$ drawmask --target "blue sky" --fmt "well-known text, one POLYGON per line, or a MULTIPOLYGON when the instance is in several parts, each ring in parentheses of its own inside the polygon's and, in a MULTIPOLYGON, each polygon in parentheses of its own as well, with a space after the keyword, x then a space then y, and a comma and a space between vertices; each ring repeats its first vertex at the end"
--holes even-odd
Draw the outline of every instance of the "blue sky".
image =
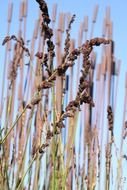
MULTIPOLYGON (((53 3, 57 3, 58 4, 58 8, 57 15, 61 12, 69 12, 73 14, 76 14, 76 19, 72 27, 72 37, 77 38, 78 34, 78 30, 80 23, 84 20, 84 16, 88 15, 89 19, 89 30, 91 27, 91 23, 93 10, 95 5, 98 4, 99 6, 99 10, 97 18, 97 21, 95 26, 94 37, 100 37, 102 36, 102 32, 103 20, 105 16, 106 7, 110 5, 111 11, 111 16, 110 14, 111 19, 113 22, 113 39, 115 42, 115 56, 116 58, 121 60, 122 61, 121 68, 119 91, 120 92, 118 98, 123 100, 124 96, 124 84, 125 78, 124 80, 125 73, 127 70, 127 11, 126 9, 127 1, 123 0, 124 1, 117 0, 119 1, 111 0, 76 0, 46 0, 47 3, 49 8, 49 13, 51 13, 51 11, 53 3)), ((3 62, 4 56, 4 48, 1 44, 3 39, 6 35, 7 25, 7 20, 8 4, 9 0, 1 0, 0 3, 0 20, 1 24, 0 31, 0 62, 2 63, 3 62)), ((28 9, 27 32, 29 34, 28 39, 32 37, 33 28, 36 18, 37 20, 38 14, 38 9, 39 11, 38 5, 35 0, 28 0, 29 4, 28 9)), ((12 22, 10 34, 17 34, 18 29, 19 25, 18 19, 19 15, 19 10, 20 0, 11 0, 9 1, 14 3, 13 10, 13 22, 12 22)), ((118 112, 123 109, 123 103, 120 99, 120 103, 117 104, 118 112)), ((122 115, 120 113, 119 115, 119 119, 122 119, 122 115)), ((3 68, 3 64, 2 64, 1 65, 1 71, 3 68)), ((0 83, 1 85, 1 81, 0 79, 0 83)))
MULTIPOLYGON (((127 11, 126 9, 127 1, 125 0, 122 1, 118 0, 119 1, 111 0, 70 0, 48 0, 46 1, 49 6, 49 12, 51 12, 51 8, 53 3, 57 3, 58 5, 58 12, 70 12, 76 14, 76 19, 75 23, 73 27, 73 33, 76 34, 76 28, 78 27, 78 23, 82 21, 85 15, 88 15, 90 23, 91 23, 91 19, 94 6, 94 5, 99 4, 99 12, 95 29, 95 34, 99 36, 102 34, 102 25, 103 19, 105 15, 105 8, 110 5, 111 9, 111 18, 113 22, 114 33, 113 36, 114 39, 116 44, 116 48, 115 51, 118 57, 123 60, 123 64, 125 65, 124 69, 126 69, 127 56, 126 55, 127 34, 127 11)), ((0 16, 1 20, 0 37, 0 43, 2 39, 2 38, 6 33, 6 23, 5 25, 7 18, 7 10, 8 0, 1 0, 0 3, 0 16)), ((29 26, 32 26, 37 15, 38 5, 35 0, 29 0, 29 14, 31 25, 29 26)), ((13 24, 12 31, 17 29, 15 28, 19 26, 16 23, 16 19, 18 22, 18 11, 20 0, 12 0, 13 3, 14 1, 14 9, 13 18, 15 25, 15 27, 13 24)))
MULTIPOLYGON (((73 14, 76 14, 76 18, 75 22, 72 27, 72 37, 77 38, 78 34, 78 30, 80 23, 84 20, 84 16, 88 15, 89 19, 89 30, 91 27, 91 23, 93 10, 95 5, 98 4, 99 6, 99 10, 96 24, 95 26, 94 37, 101 37, 102 35, 102 26, 103 20, 105 16, 106 7, 110 5, 111 11, 111 16, 110 14, 111 19, 113 22, 113 39, 115 42, 115 56, 116 58, 121 60, 122 62, 121 66, 120 85, 119 89, 120 93, 118 98, 123 99, 124 97, 124 79, 125 71, 127 71, 127 12, 126 8, 127 2, 126 0, 121 1, 119 0, 118 1, 112 0, 78 0, 46 0, 47 3, 49 8, 49 13, 51 13, 51 11, 53 3, 58 3, 58 7, 57 16, 59 12, 69 12, 73 14)), ((0 60, 1 64, 4 57, 4 49, 1 45, 3 39, 6 35, 7 25, 7 18, 8 4, 9 0, 1 0, 0 3, 0 15, 1 21, 0 19, 1 24, 0 31, 0 60)), ((28 0, 29 4, 28 9, 27 32, 29 34, 28 39, 32 37, 33 28, 36 18, 37 20, 38 14, 38 5, 35 0, 28 0)), ((11 0, 9 1, 14 3, 13 12, 13 22, 12 22, 10 34, 17 34, 18 29, 19 25, 18 21, 19 13, 18 14, 19 8, 20 0, 11 0)), ((118 107, 121 111, 123 105, 118 103, 118 107)), ((3 66, 3 64, 2 63, 1 66, 1 70, 3 66)), ((0 83, 1 85, 1 81, 0 79, 0 83)))
MULTIPOLYGON (((127 1, 123 0, 124 1, 117 0, 119 1, 111 0, 80 0, 48 0, 46 1, 49 7, 49 13, 51 12, 52 4, 57 2, 58 6, 58 12, 71 12, 72 14, 76 14, 76 20, 73 26, 73 36, 77 36, 77 28, 79 27, 79 23, 84 20, 83 19, 85 15, 89 15, 89 29, 90 27, 91 21, 93 9, 94 9, 94 5, 99 4, 99 11, 95 28, 95 36, 99 36, 98 37, 102 35, 102 24, 105 13, 106 6, 110 5, 111 9, 111 18, 113 22, 113 38, 115 42, 115 53, 116 57, 121 59, 122 61, 122 71, 125 71, 127 68, 126 64, 127 62, 127 56, 126 52, 127 52, 126 48, 127 42, 127 11, 126 9, 127 1)), ((7 21, 8 0, 1 0, 0 3, 0 15, 1 21, 0 34, 0 50, 1 48, 1 43, 3 38, 6 34, 6 26, 7 28, 6 19, 7 21)), ((29 30, 31 31, 32 26, 38 14, 37 12, 38 8, 38 5, 35 0, 29 0, 29 15, 27 31, 29 30)), ((18 12, 20 0, 13 0, 14 5, 13 20, 13 24, 11 28, 11 33, 15 33, 15 32, 18 27, 18 12)))
MULTIPOLYGON (((106 6, 110 6, 111 8, 111 19, 113 22, 113 39, 115 42, 115 56, 116 58, 121 60, 122 61, 121 68, 120 85, 119 90, 121 93, 119 94, 119 98, 124 97, 124 79, 125 71, 127 71, 127 11, 126 9, 127 5, 127 1, 125 0, 122 1, 118 0, 119 1, 111 0, 77 0, 49 0, 45 1, 47 2, 49 9, 49 13, 51 13, 51 11, 53 3, 57 3, 58 5, 58 11, 57 15, 60 12, 71 12, 72 14, 76 14, 76 18, 75 22, 72 27, 72 37, 77 38, 77 34, 79 26, 79 23, 83 21, 84 17, 84 16, 88 15, 89 19, 89 28, 91 28, 91 22, 93 10, 95 5, 98 4, 99 6, 99 10, 97 20, 95 27, 94 37, 101 37, 102 35, 102 25, 105 14, 106 6)), ((1 71, 3 67, 2 61, 4 57, 4 48, 1 44, 3 39, 6 35, 7 25, 7 18, 8 4, 9 0, 2 0, 0 2, 0 20, 1 24, 0 31, 0 53, 1 71)), ((28 39, 29 38, 32 37, 33 27, 38 15, 38 5, 35 0, 28 0, 29 4, 28 16, 27 25, 27 31, 29 35, 28 39)), ((16 34, 18 30, 19 25, 18 21, 19 13, 18 15, 20 0, 10 0, 10 1, 14 3, 13 16, 13 21, 11 26, 11 30, 10 34, 16 34)), ((118 108, 122 110, 122 104, 118 104, 118 108)), ((1 85, 1 81, 0 79, 0 83, 1 85)))
MULTIPOLYGON (((60 12, 69 12, 73 14, 76 14, 76 18, 75 22, 72 27, 72 36, 77 39, 78 34, 77 34, 79 26, 79 23, 83 21, 84 17, 88 15, 89 19, 89 30, 91 27, 91 22, 94 5, 98 4, 99 6, 99 10, 97 20, 95 27, 94 37, 102 37, 102 26, 103 20, 105 16, 105 11, 107 6, 110 6, 111 10, 111 19, 113 22, 113 39, 115 42, 115 56, 116 58, 122 60, 119 90, 118 100, 119 99, 117 107, 118 108, 117 115, 118 123, 117 127, 122 127, 121 126, 122 113, 123 109, 124 89, 124 81, 125 72, 127 72, 127 1, 125 0, 122 1, 118 0, 83 0, 46 0, 47 3, 49 7, 49 13, 51 13, 52 6, 53 2, 58 4, 58 11, 57 15, 60 12)), ((2 62, 4 58, 4 48, 1 44, 4 37, 6 36, 7 22, 8 0, 1 0, 0 3, 0 21, 1 25, 0 30, 0 56, 1 70, 3 69, 3 65, 2 62)), ((38 5, 35 0, 28 0, 29 4, 28 16, 27 25, 27 32, 28 32, 30 36, 28 39, 32 37, 33 27, 38 15, 38 5)), ((19 8, 20 0, 13 0, 14 6, 13 18, 13 22, 11 26, 11 30, 10 34, 16 34, 18 30, 19 23, 18 22, 18 16, 19 18, 18 12, 19 8)), ((0 78, 0 85, 1 83, 1 76, 0 78)), ((118 129, 118 135, 120 131, 118 128, 118 129)))

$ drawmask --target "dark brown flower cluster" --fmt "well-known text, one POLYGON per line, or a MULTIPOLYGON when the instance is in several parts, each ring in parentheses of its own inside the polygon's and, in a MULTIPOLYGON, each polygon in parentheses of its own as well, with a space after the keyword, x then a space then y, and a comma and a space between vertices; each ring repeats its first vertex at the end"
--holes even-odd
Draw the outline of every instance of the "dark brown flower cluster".
POLYGON ((64 128, 65 128, 64 121, 66 118, 70 117, 74 117, 75 112, 78 110, 80 110, 80 106, 84 103, 87 103, 91 105, 92 106, 94 106, 94 103, 92 99, 87 92, 88 91, 84 91, 80 96, 77 95, 76 99, 70 102, 69 103, 66 108, 62 115, 61 116, 58 121, 57 120, 54 126, 53 125, 54 129, 53 132, 49 131, 47 133, 46 140, 46 143, 42 144, 42 145, 39 150, 40 153, 44 153, 45 152, 45 148, 50 145, 49 144, 48 142, 47 144, 47 140, 48 141, 55 135, 57 135, 61 133, 61 129, 64 128))
POLYGON ((37 96, 39 97, 36 97, 32 100, 31 101, 27 106, 28 109, 30 109, 34 106, 38 104, 41 100, 41 96, 37 96))
POLYGON ((58 66, 56 70, 57 70, 58 77, 59 76, 63 76, 69 67, 72 67, 74 64, 74 62, 81 53, 80 49, 74 49, 68 56, 66 60, 63 60, 66 62, 64 62, 60 65, 58 66))
POLYGON ((108 106, 107 111, 108 116, 107 114, 108 121, 109 129, 111 132, 113 130, 113 126, 114 118, 112 108, 111 106, 108 106))
POLYGON ((64 55, 62 59, 62 64, 66 63, 65 62, 66 57, 69 55, 70 41, 70 34, 71 26, 75 19, 75 15, 73 15, 69 23, 68 28, 66 31, 66 35, 65 44, 64 43, 65 46, 64 51, 64 55))
POLYGON ((73 63, 76 58, 77 60, 77 57, 80 53, 78 50, 76 52, 76 50, 69 55, 70 41, 70 34, 71 26, 75 19, 75 15, 73 15, 69 23, 68 28, 66 31, 66 35, 65 44, 64 43, 65 47, 64 50, 64 54, 62 58, 62 64, 58 66, 57 70, 58 76, 63 76, 68 68, 73 66, 74 63, 73 63), (76 57, 76 54, 77 52, 78 51, 79 53, 76 57))
POLYGON ((42 23, 42 32, 44 35, 45 39, 46 39, 50 40, 53 35, 53 32, 51 28, 48 27, 50 26, 46 25, 48 24, 42 23))
POLYGON ((43 62, 41 62, 42 68, 42 70, 44 65, 46 68, 45 70, 47 71, 49 77, 50 77, 52 73, 50 67, 49 69, 48 60, 48 54, 47 53, 43 54, 42 52, 37 52, 35 55, 37 58, 38 56, 38 60, 39 59, 43 62), (42 61, 42 60, 43 60, 44 61, 42 61))
POLYGON ((90 96, 88 92, 88 88, 90 87, 90 83, 91 82, 87 81, 87 77, 89 73, 92 66, 91 64, 90 57, 90 53, 92 52, 93 48, 93 46, 98 46, 102 44, 109 44, 110 42, 110 40, 106 40, 102 38, 93 38, 95 39, 87 40, 85 44, 83 44, 81 48, 78 49, 81 51, 76 51, 79 56, 79 52, 83 54, 83 61, 82 68, 81 72, 82 74, 80 78, 78 90, 77 97, 76 99, 80 98, 79 105, 78 104, 79 108, 81 104, 86 103, 87 103, 93 107, 94 105, 94 103, 91 96, 90 96))
POLYGON ((49 16, 48 9, 46 2, 43 0, 36 0, 36 1, 39 5, 39 7, 42 13, 42 15, 44 22, 45 23, 49 24, 51 20, 50 20, 49 16))
POLYGON ((81 53, 80 48, 78 49, 74 49, 68 56, 66 60, 64 60, 65 62, 62 61, 62 64, 57 67, 57 72, 58 76, 63 76, 69 67, 72 67, 74 64, 74 62, 81 53))
POLYGON ((81 48, 81 53, 83 54, 83 58, 82 71, 81 69, 82 76, 80 78, 79 89, 79 93, 81 93, 84 89, 85 87, 86 89, 86 78, 88 74, 91 67, 92 67, 91 62, 89 59, 90 57, 90 53, 92 52, 93 48, 93 46, 98 46, 102 44, 106 44, 105 45, 110 43, 110 40, 107 40, 103 38, 93 38, 95 39, 87 40, 85 44, 83 44, 81 48))
MULTIPOLYGON (((53 126, 53 131, 47 131, 46 140, 40 147, 39 150, 40 153, 44 153, 47 146, 48 148, 49 144, 49 140, 51 140, 53 136, 61 133, 61 129, 65 127, 64 122, 65 119, 69 117, 74 117, 75 111, 80 110, 80 106, 84 103, 86 103, 94 107, 94 103, 91 96, 90 96, 88 92, 88 87, 89 89, 90 85, 89 81, 87 81, 87 77, 91 68, 90 54, 93 49, 93 46, 98 46, 101 44, 109 44, 111 40, 106 40, 102 38, 95 38, 91 40, 87 40, 86 43, 77 49, 75 49, 70 53, 69 54, 70 42, 70 35, 71 25, 74 21, 75 17, 75 15, 73 15, 69 23, 68 28, 66 31, 66 38, 65 43, 64 54, 62 58, 62 64, 55 69, 55 70, 50 73, 50 68, 51 64, 48 67, 47 60, 52 63, 53 61, 53 57, 55 56, 54 49, 54 45, 51 39, 53 34, 53 33, 52 29, 48 26, 50 22, 47 5, 44 0, 35 0, 39 3, 42 14, 43 21, 42 22, 42 32, 44 36, 45 40, 47 40, 48 52, 48 57, 39 52, 35 55, 40 59, 42 59, 42 65, 46 65, 45 66, 49 75, 47 79, 43 80, 39 86, 38 85, 38 90, 50 88, 52 87, 54 83, 53 83, 56 78, 56 76, 63 76, 66 72, 68 68, 73 66, 75 61, 80 54, 83 54, 83 63, 81 72, 82 74, 80 78, 79 87, 75 100, 71 101, 67 106, 60 117, 55 123, 53 126)), ((108 116, 110 124, 110 131, 111 129, 111 123, 110 114, 112 114, 108 112, 109 114, 108 116)))
POLYGON ((62 64, 57 67, 57 72, 58 76, 63 76, 66 72, 68 68, 73 66, 73 63, 69 63, 65 64, 62 64))
POLYGON ((42 144, 39 148, 39 153, 42 154, 45 152, 46 147, 50 146, 49 145, 49 143, 46 143, 42 144))
POLYGON ((66 106, 66 111, 68 111, 72 110, 74 113, 78 108, 80 111, 80 107, 83 103, 87 103, 94 107, 94 103, 92 99, 89 95, 87 91, 85 90, 79 95, 77 95, 76 99, 70 102, 69 103, 67 107, 66 106))
POLYGON ((92 99, 93 98, 89 95, 88 91, 83 91, 82 95, 80 97, 80 105, 83 105, 81 104, 86 103, 92 106, 93 108, 95 105, 92 99))
POLYGON ((40 9, 42 13, 42 19, 43 17, 42 26, 42 32, 44 36, 44 39, 47 40, 47 47, 49 48, 47 48, 49 59, 50 60, 49 67, 51 69, 47 69, 50 71, 50 76, 52 72, 51 70, 52 70, 53 59, 55 55, 55 51, 54 50, 55 46, 52 40, 51 39, 53 35, 53 31, 49 26, 50 21, 51 21, 49 16, 48 9, 46 2, 43 0, 36 0, 39 5, 40 9))
POLYGON ((40 91, 42 89, 47 89, 52 87, 53 85, 53 83, 45 80, 44 81, 43 80, 39 86, 38 84, 38 90, 40 91))
POLYGON ((2 44, 3 45, 5 45, 8 41, 13 40, 20 44, 20 45, 25 52, 26 52, 29 57, 30 55, 29 49, 25 47, 25 44, 23 38, 18 39, 15 35, 11 35, 13 36, 6 36, 3 41, 2 44))
POLYGON ((80 54, 81 53, 80 48, 79 49, 75 49, 69 54, 68 59, 69 62, 74 62, 80 54))
MULTIPOLYGON (((49 77, 49 78, 42 82, 38 87, 39 90, 48 88, 52 87, 52 83, 56 78, 57 74, 59 76, 63 76, 68 68, 73 66, 74 64, 74 62, 81 53, 83 54, 83 63, 82 67, 83 69, 81 70, 82 74, 80 78, 79 88, 78 97, 85 89, 86 91, 84 94, 83 98, 85 98, 85 100, 84 102, 87 103, 89 102, 93 107, 95 105, 91 99, 91 98, 88 94, 87 90, 90 85, 89 81, 86 80, 86 78, 89 72, 91 67, 91 63, 89 59, 89 57, 94 45, 98 45, 97 46, 103 43, 103 44, 107 44, 110 43, 110 40, 106 40, 102 38, 94 38, 89 41, 87 40, 85 44, 84 44, 80 47, 78 49, 74 49, 68 56, 66 62, 62 64, 57 67, 49 77), (87 91, 87 96, 85 97, 86 93, 87 91)), ((36 55, 37 56, 40 58, 44 57, 43 56, 43 54, 38 52, 36 55)), ((47 66, 46 63, 45 66, 47 66)), ((49 69, 48 72, 50 71, 49 69)))
POLYGON ((51 21, 49 17, 48 8, 46 2, 43 0, 36 0, 36 1, 39 5, 39 7, 42 13, 42 19, 43 17, 42 26, 42 32, 44 35, 45 39, 49 40, 47 42, 48 47, 48 51, 54 50, 54 45, 52 41, 51 42, 51 38, 53 35, 53 30, 48 26, 50 22, 51 21))

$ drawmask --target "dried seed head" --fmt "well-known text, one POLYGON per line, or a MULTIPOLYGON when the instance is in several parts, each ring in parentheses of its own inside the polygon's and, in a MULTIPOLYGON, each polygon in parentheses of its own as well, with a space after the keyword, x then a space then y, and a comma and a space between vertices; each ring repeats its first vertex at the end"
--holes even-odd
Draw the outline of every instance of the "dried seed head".
POLYGON ((31 102, 31 103, 33 106, 37 104, 41 101, 41 97, 38 97, 34 98, 31 102))
POLYGON ((3 41, 2 44, 3 45, 4 45, 10 40, 10 36, 6 36, 3 41))
POLYGON ((45 80, 46 81, 44 81, 39 85, 38 86, 38 90, 51 88, 53 85, 53 83, 51 82, 49 82, 45 80))
POLYGON ((47 140, 52 138, 53 136, 53 131, 52 133, 49 129, 47 132, 46 138, 47 140))
POLYGON ((109 127, 110 128, 108 129, 112 131, 113 129, 113 119, 114 121, 113 116, 112 107, 110 106, 108 106, 107 111, 108 115, 107 115, 109 127))

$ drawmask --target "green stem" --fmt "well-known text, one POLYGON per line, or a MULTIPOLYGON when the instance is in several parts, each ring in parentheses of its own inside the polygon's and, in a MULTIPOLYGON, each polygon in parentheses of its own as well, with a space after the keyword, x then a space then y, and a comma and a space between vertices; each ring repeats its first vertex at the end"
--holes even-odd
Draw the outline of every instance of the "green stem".
MULTIPOLYGON (((52 189, 55 190, 56 188, 56 173, 55 168, 56 170, 55 163, 56 165, 55 155, 56 149, 55 145, 56 141, 55 138, 55 134, 53 137, 53 176, 52 183, 53 181, 52 189)), ((52 91, 52 96, 53 110, 53 126, 55 127, 56 115, 55 110, 55 90, 53 86, 52 91)), ((54 129, 53 131, 55 131, 55 128, 54 129)))
POLYGON ((25 178, 25 177, 30 169, 31 169, 32 165, 36 158, 37 154, 35 154, 28 167, 21 180, 17 188, 17 190, 20 190, 21 187, 25 178))
POLYGON ((27 107, 28 106, 26 106, 21 113, 17 118, 13 124, 8 131, 3 139, 2 141, 1 139, 0 145, 4 144, 4 143, 6 139, 14 128, 18 121, 22 116, 25 111, 26 111, 27 107))

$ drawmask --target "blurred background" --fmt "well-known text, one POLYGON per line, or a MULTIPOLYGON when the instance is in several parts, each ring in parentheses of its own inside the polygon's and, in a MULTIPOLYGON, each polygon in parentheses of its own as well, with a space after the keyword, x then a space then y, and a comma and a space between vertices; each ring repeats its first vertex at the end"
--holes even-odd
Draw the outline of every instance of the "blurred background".
MULTIPOLYGON (((93 128, 98 116, 100 121, 97 129, 101 131, 104 125, 103 135, 99 133, 99 140, 103 138, 102 148, 104 153, 107 140, 107 120, 106 122, 107 117, 106 113, 108 102, 113 107, 114 115, 114 137, 115 141, 113 149, 112 159, 114 159, 114 163, 111 168, 111 181, 110 190, 116 190, 118 187, 115 182, 121 174, 118 171, 121 153, 120 150, 123 145, 123 155, 127 155, 126 144, 127 146, 127 142, 125 139, 124 144, 122 139, 124 124, 127 119, 127 73, 127 15, 127 1, 103 0, 58 0, 46 0, 49 10, 49 15, 52 19, 53 7, 56 6, 56 18, 55 22, 52 22, 50 26, 55 28, 54 31, 58 31, 59 27, 60 14, 64 14, 65 18, 65 26, 63 35, 62 50, 64 47, 64 38, 66 37, 65 32, 67 28, 67 21, 68 15, 77 15, 71 29, 71 39, 75 39, 75 47, 77 48, 87 40, 97 37, 103 37, 107 39, 111 39, 113 42, 113 51, 112 58, 115 63, 115 70, 111 80, 111 92, 110 101, 105 100, 103 107, 98 103, 101 102, 101 95, 108 93, 108 87, 103 83, 103 79, 95 83, 95 87, 93 95, 96 104, 98 108, 95 107, 93 113, 99 113, 96 117, 92 117, 92 124, 93 128), (101 88, 97 88, 96 84, 100 84, 101 88), (105 92, 103 93, 103 84, 105 87, 105 92), (104 113, 103 121, 101 118, 104 113), (96 98, 99 96, 100 100, 96 98), (103 109, 104 107, 104 112, 102 115, 103 109)), ((30 50, 32 41, 34 29, 36 26, 36 22, 40 15, 39 6, 35 0, 28 0, 24 1, 16 0, 0 0, 0 24, 1 22, 0 31, 0 61, 1 65, 0 74, 0 84, 2 91, 0 94, 1 106, 5 100, 6 102, 8 80, 5 76, 5 72, 7 75, 7 69, 4 68, 6 49, 2 44, 4 38, 9 35, 19 35, 21 29, 24 40, 26 45, 30 50), (21 7, 23 2, 27 2, 27 13, 22 19, 21 7), (9 12, 12 7, 12 16, 10 21, 9 19, 9 12), (4 84, 4 90, 2 89, 4 84)), ((75 139, 76 163, 80 165, 81 160, 81 167, 83 164, 83 155, 80 160, 78 158, 80 143, 83 138, 81 128, 81 121, 83 117, 80 113, 79 120, 77 118, 77 131, 75 139)), ((94 48, 95 57, 96 67, 101 64, 106 51, 103 46, 102 48, 98 47, 94 48)), ((127 161, 126 158, 123 162, 123 173, 121 179, 122 182, 121 189, 126 190, 127 186, 127 161)), ((79 75, 77 66, 74 71, 74 79, 72 88, 76 89, 76 78, 79 75)), ((2 107, 1 126, 3 126, 6 115, 5 106, 2 107)), ((103 189, 104 178, 104 174, 102 174, 102 180, 97 188, 103 189)), ((105 161, 102 161, 101 172, 104 172, 105 161)), ((68 101, 70 95, 69 92, 66 97, 65 106, 68 101)), ((18 108, 17 105, 14 110, 14 117, 18 108)), ((108 81, 108 75, 105 74, 105 81, 108 81)), ((28 62, 28 58, 24 58, 26 65, 28 62)), ((73 93, 73 98, 75 97, 76 91, 75 89, 73 93)), ((102 154, 101 160, 105 157, 105 153, 102 154)), ((25 70, 25 75, 27 79, 27 70, 25 70)), ((56 44, 56 40, 54 36, 53 40, 56 44)), ((35 50, 37 50, 37 44, 35 44, 35 50)), ((97 80, 96 76, 94 74, 94 80, 97 80)), ((85 153, 80 150, 81 155, 85 153)), ((72 189, 76 189, 75 184, 72 189)), ((66 75, 70 76, 69 71, 66 75)), ((105 94, 104 99, 108 98, 105 94)), ((56 65, 57 60, 55 60, 55 67, 56 65)), ((19 82, 22 78, 18 78, 19 82)), ((81 189, 80 184, 78 189, 81 189)), ((25 85, 25 79, 24 81, 24 87, 25 85)), ((77 168, 77 174, 79 171, 77 168)), ((97 71, 95 73, 97 76, 97 71)), ((80 178, 79 183, 81 183, 80 178)), ((38 37, 37 39, 39 44, 38 37)), ((35 56, 36 51, 34 53, 35 56)), ((85 118, 82 122, 84 122, 85 118)))

